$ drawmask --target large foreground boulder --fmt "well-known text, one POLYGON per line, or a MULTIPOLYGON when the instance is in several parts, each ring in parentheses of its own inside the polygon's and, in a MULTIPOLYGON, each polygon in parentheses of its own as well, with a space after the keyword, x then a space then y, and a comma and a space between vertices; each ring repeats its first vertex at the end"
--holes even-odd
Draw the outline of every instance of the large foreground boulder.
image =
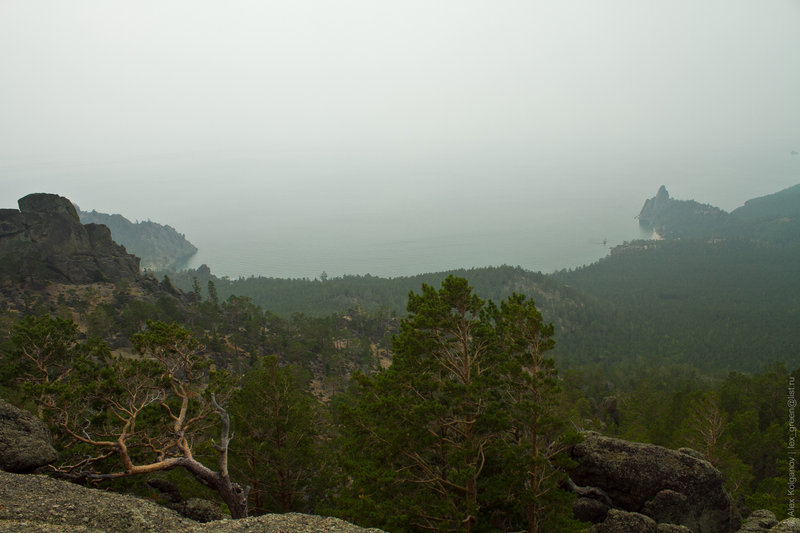
POLYGON ((55 461, 57 454, 52 445, 51 436, 46 426, 37 418, 29 412, 20 409, 0 399, 0 469, 8 472, 23 473, 29 472, 55 461))
POLYGON ((324 532, 359 533, 382 533, 374 529, 364 529, 335 518, 296 514, 268 515, 237 520, 221 520, 202 524, 181 516, 176 512, 145 499, 84 487, 41 475, 25 475, 0 472, 0 533, 18 532, 59 533, 99 533, 104 532, 125 533, 158 532, 181 533, 267 533, 289 532, 305 533, 324 532))
MULTIPOLYGON (((575 510, 595 509, 594 523, 610 519, 615 523, 624 520, 639 519, 612 511, 617 510, 648 517, 656 524, 684 526, 695 533, 731 533, 737 530, 739 520, 729 496, 724 489, 722 474, 693 450, 672 450, 659 446, 616 439, 589 432, 583 441, 572 448, 570 455, 577 464, 570 472, 570 479, 579 487, 582 498, 591 497, 591 494, 603 494, 602 505, 592 507, 584 500, 575 510), (606 505, 612 510, 604 516, 598 516, 596 511, 606 505)), ((609 528, 595 531, 618 531, 607 524, 609 528)))
POLYGON ((772 511, 761 509, 752 512, 743 522, 741 527, 737 533, 800 533, 800 519, 792 517, 779 522, 772 511))

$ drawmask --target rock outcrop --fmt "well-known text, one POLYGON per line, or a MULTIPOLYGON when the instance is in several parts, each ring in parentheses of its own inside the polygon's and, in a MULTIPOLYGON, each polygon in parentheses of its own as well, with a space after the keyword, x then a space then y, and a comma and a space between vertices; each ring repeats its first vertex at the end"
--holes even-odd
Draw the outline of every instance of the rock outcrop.
POLYGON ((96 224, 82 225, 73 204, 66 198, 46 193, 34 193, 18 200, 19 209, 0 209, 0 273, 19 281, 32 280, 48 280, 67 283, 87 283, 103 281, 135 280, 139 275, 139 259, 127 253, 125 248, 114 242, 107 227, 96 224))
POLYGON ((741 527, 737 533, 760 533, 769 531, 773 526, 777 525, 778 522, 774 513, 768 510, 761 509, 752 512, 742 523, 741 527))
POLYGON ((0 472, 0 532, 35 532, 46 533, 65 532, 98 533, 104 532, 127 533, 155 532, 184 533, 273 533, 290 531, 300 533, 332 532, 351 533, 382 533, 378 530, 361 528, 338 519, 300 514, 268 515, 237 520, 220 520, 202 524, 181 516, 176 512, 145 499, 88 488, 40 475, 23 475, 0 472))
POLYGON ((768 533, 800 533, 800 519, 792 517, 782 521, 777 524, 770 529, 768 533))
POLYGON ((46 426, 37 418, 30 413, 20 409, 0 399, 0 469, 7 472, 22 473, 30 472, 55 461, 57 457, 57 453, 53 447, 50 434, 46 426))
POLYGON ((665 186, 663 184, 659 189, 655 197, 646 200, 638 216, 640 224, 654 225, 658 217, 665 212, 669 205, 671 199, 665 186))
POLYGON ((780 522, 779 523, 774 513, 768 510, 761 509, 752 512, 743 522, 741 527, 736 533, 800 533, 800 519, 796 518, 789 518, 780 522))
MULTIPOLYGON (((591 432, 585 434, 585 440, 571 448, 570 455, 577 464, 570 472, 570 477, 576 486, 579 497, 575 505, 576 517, 597 523, 591 531, 598 533, 624 530, 620 523, 643 520, 641 516, 653 521, 652 526, 660 531, 667 526, 682 526, 695 533, 730 533, 736 531, 739 521, 728 495, 724 489, 722 475, 709 463, 690 450, 677 451, 653 445, 638 443, 612 438, 591 432), (606 508, 610 509, 604 516, 601 511, 606 508)), ((649 530, 649 525, 640 531, 649 530)), ((669 531, 682 531, 673 528, 669 531)))

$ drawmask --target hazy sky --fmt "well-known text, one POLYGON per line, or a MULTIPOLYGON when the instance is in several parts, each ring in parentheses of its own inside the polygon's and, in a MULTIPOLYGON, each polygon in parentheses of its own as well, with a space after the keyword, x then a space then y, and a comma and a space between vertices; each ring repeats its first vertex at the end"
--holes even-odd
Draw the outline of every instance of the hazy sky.
POLYGON ((64 194, 82 207, 175 225, 190 237, 245 211, 261 213, 260 224, 322 224, 331 216, 394 217, 402 224, 412 212, 435 224, 439 212, 458 223, 510 210, 559 209, 566 213, 592 199, 613 206, 621 197, 638 207, 664 183, 676 198, 693 198, 731 210, 744 201, 800 182, 800 122, 800 0, 587 0, 583 1, 487 0, 282 0, 126 0, 0 0, 0 207, 13 207, 20 195, 42 191, 64 194))

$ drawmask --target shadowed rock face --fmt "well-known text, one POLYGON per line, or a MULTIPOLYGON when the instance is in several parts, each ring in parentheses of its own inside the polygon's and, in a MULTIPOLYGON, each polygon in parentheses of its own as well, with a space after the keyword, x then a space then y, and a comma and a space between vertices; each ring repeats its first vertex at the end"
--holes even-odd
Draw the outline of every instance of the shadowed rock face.
POLYGON ((133 280, 139 277, 139 259, 127 253, 125 248, 112 241, 109 229, 104 226, 95 224, 82 225, 74 207, 68 199, 54 194, 35 193, 18 200, 19 210, 7 209, 0 210, 0 262, 2 274, 20 279, 46 279, 54 281, 72 283, 89 283, 97 281, 118 281, 124 279, 133 280))
POLYGON ((42 422, 30 413, 20 409, 0 399, 0 469, 8 472, 23 473, 29 472, 56 460, 57 454, 52 445, 50 433, 42 422))
POLYGON ((609 497, 612 508, 647 516, 659 524, 685 525, 695 533, 728 533, 736 530, 738 522, 728 494, 724 491, 722 474, 695 453, 672 450, 658 446, 605 437, 596 433, 586 433, 584 441, 574 446, 570 455, 578 464, 569 474, 575 485, 594 488, 609 497))

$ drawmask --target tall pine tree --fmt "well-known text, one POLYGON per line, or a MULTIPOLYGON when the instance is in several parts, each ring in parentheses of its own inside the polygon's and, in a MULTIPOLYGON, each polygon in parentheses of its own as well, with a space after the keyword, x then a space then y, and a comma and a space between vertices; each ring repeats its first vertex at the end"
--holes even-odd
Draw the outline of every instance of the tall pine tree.
POLYGON ((408 318, 402 321, 399 334, 393 339, 393 366, 374 377, 358 375, 356 390, 340 409, 348 472, 353 480, 339 502, 343 515, 366 525, 376 525, 394 531, 481 531, 525 528, 530 523, 539 524, 561 504, 568 521, 571 507, 561 498, 555 498, 559 476, 552 466, 557 447, 548 445, 562 440, 563 431, 550 421, 548 410, 555 399, 555 371, 544 353, 552 347, 552 326, 545 324, 532 302, 515 295, 499 308, 475 296, 466 279, 449 276, 438 290, 423 284, 422 294, 409 294, 408 318))

